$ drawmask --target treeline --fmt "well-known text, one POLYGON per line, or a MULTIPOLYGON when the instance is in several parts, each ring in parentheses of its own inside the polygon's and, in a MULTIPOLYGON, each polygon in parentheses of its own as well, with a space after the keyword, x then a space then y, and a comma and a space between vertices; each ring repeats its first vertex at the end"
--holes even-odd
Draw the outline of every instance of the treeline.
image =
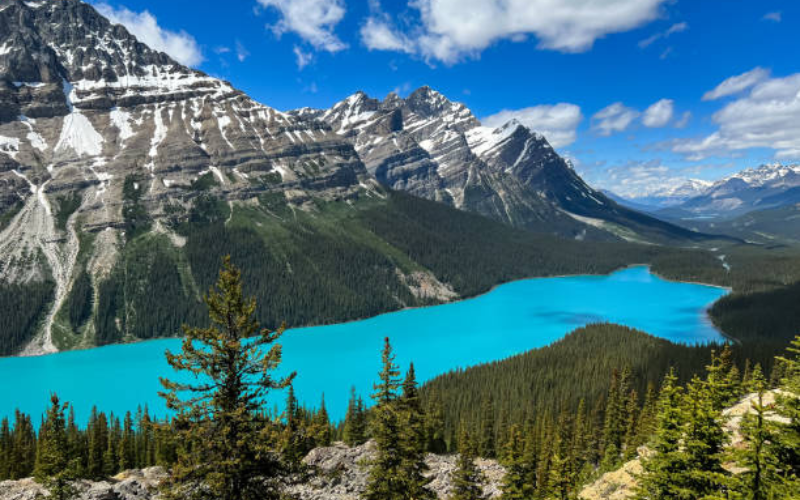
MULTIPOLYGON (((531 350, 512 357, 443 374, 425 383, 421 392, 424 401, 441 403, 446 416, 445 427, 449 443, 453 442, 461 424, 477 427, 487 427, 486 420, 491 420, 496 444, 512 425, 521 425, 539 418, 555 419, 560 411, 575 412, 582 402, 586 411, 602 410, 611 382, 611 372, 627 370, 627 383, 637 394, 636 406, 642 405, 649 388, 659 383, 672 366, 682 381, 687 381, 695 374, 703 371, 713 350, 721 350, 722 346, 713 344, 693 346, 672 343, 637 330, 616 324, 594 324, 575 330, 551 345, 531 350)), ((745 359, 740 359, 740 366, 744 369, 745 359)), ((499 448, 491 451, 498 454, 499 448)))
POLYGON ((6 284, 0 285, 0 311, 8 312, 0 315, 0 356, 7 356, 15 354, 31 340, 45 313, 47 305, 53 300, 54 285, 51 280, 35 281, 23 284, 6 284))

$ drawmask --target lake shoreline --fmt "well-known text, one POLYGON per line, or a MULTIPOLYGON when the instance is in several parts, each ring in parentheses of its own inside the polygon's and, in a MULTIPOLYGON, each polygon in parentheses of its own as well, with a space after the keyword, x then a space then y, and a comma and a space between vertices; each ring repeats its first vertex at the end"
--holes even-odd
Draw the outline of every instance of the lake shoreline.
MULTIPOLYGON (((286 330, 296 331, 324 326, 345 325, 380 317, 388 314, 459 303, 480 298, 493 292, 500 287, 511 284, 525 281, 547 279, 558 279, 588 277, 607 277, 619 272, 642 267, 647 268, 648 272, 659 279, 669 282, 695 285, 721 289, 731 294, 733 288, 707 283, 669 279, 652 270, 651 264, 643 263, 633 263, 615 268, 606 273, 594 274, 587 273, 551 275, 517 278, 496 284, 487 290, 478 294, 460 297, 454 300, 425 305, 403 307, 398 309, 382 312, 371 316, 356 318, 340 322, 311 324, 294 327, 287 327, 286 330)), ((31 353, 26 355, 21 354, 0 357, 0 359, 18 359, 57 356, 62 354, 121 346, 138 344, 156 341, 175 339, 182 339, 184 336, 165 336, 153 338, 126 341, 100 346, 83 346, 73 349, 54 352, 31 353)), ((740 341, 728 335, 716 326, 708 313, 715 302, 705 308, 705 318, 710 324, 722 337, 738 344, 740 341)))

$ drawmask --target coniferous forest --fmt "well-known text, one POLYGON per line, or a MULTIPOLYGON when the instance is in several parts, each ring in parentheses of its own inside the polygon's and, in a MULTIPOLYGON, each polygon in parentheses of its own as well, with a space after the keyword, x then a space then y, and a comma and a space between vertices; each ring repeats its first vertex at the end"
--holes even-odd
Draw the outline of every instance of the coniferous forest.
POLYGON ((170 472, 161 489, 165 498, 253 499, 280 498, 282 479, 303 470, 302 458, 312 449, 340 440, 351 446, 374 440, 378 451, 370 463, 365 499, 431 499, 425 453, 459 453, 452 498, 482 499, 480 472, 475 467, 475 457, 494 458, 503 465, 502 499, 573 499, 583 484, 641 454, 642 468, 636 494, 638 499, 795 499, 800 487, 800 336, 775 360, 764 366, 736 344, 693 346, 676 345, 621 326, 602 323, 579 329, 555 344, 508 359, 442 375, 419 387, 412 363, 404 374, 396 363, 390 340, 386 338, 372 395, 352 394, 345 421, 331 423, 323 400, 315 410, 300 406, 291 385, 293 375, 276 379, 274 372, 281 362, 281 330, 263 330, 256 318, 257 303, 244 292, 241 272, 226 259, 215 286, 205 298, 210 324, 206 327, 185 327, 181 351, 165 353, 172 368, 202 376, 192 385, 162 379, 163 395, 174 415, 167 420, 155 420, 144 407, 120 416, 93 410, 86 426, 76 424, 70 405, 53 394, 49 410, 42 417, 19 414, 0 423, 0 480, 33 476, 59 500, 75 497, 74 481, 79 478, 102 479, 127 469, 161 465, 170 472), (750 393, 752 410, 740 422, 741 443, 731 448, 725 426, 730 417, 723 411, 750 393), (272 391, 283 391, 287 402, 281 411, 267 409, 262 401, 272 391))

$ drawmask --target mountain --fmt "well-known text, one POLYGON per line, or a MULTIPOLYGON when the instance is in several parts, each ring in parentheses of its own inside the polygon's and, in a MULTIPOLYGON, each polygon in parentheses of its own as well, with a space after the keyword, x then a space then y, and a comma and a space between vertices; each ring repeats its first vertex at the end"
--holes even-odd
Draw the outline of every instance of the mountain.
POLYGON ((763 210, 792 204, 800 203, 800 165, 785 165, 778 163, 762 165, 756 168, 747 169, 713 183, 702 192, 677 205, 658 212, 659 216, 688 219, 701 217, 710 218, 732 218, 754 210, 763 210))
MULTIPOLYGON (((789 205, 783 204, 777 207, 764 210, 755 210, 731 219, 691 219, 680 222, 687 228, 705 233, 729 235, 746 241, 768 245, 783 244, 800 245, 800 203, 789 205)), ((795 196, 800 195, 789 189, 786 193, 792 192, 795 196)))
POLYGON ((316 120, 327 125, 351 142, 369 171, 385 186, 478 213, 517 227, 579 239, 620 239, 655 242, 696 240, 702 237, 619 205, 584 182, 568 162, 553 149, 544 137, 513 120, 497 128, 484 127, 467 107, 426 86, 418 89, 404 99, 391 92, 382 102, 359 91, 326 110, 303 108, 289 113, 293 116, 316 120))
POLYGON ((623 240, 690 241, 703 236, 625 209, 588 187, 542 137, 513 122, 498 129, 483 128, 467 109, 424 87, 405 100, 393 95, 379 103, 359 93, 328 111, 281 112, 257 102, 224 81, 186 67, 150 48, 79 0, 0 0, 0 309, 15 313, 0 315, 0 355, 41 353, 179 334, 182 323, 197 324, 205 321, 201 295, 215 282, 221 256, 228 255, 247 272, 244 285, 259 301, 258 315, 264 326, 323 324, 361 318, 396 309, 444 302, 481 293, 501 282, 521 277, 607 272, 631 262, 653 262, 671 249, 632 245, 623 240), (580 243, 579 238, 597 239, 591 246, 580 243), (454 207, 490 215, 495 221, 454 207), (538 231, 522 231, 502 221, 538 231))
POLYGON ((650 191, 642 195, 632 196, 623 196, 607 190, 602 190, 602 192, 618 203, 632 209, 649 213, 653 213, 663 208, 678 205, 689 199, 703 194, 714 182, 696 179, 687 179, 686 181, 675 185, 664 186, 650 191))

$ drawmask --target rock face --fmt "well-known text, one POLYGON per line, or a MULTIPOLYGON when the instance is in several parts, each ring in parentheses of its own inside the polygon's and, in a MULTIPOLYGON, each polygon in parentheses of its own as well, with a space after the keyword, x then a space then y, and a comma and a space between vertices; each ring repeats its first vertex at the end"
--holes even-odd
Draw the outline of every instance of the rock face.
MULTIPOLYGON (((357 500, 366 488, 368 480, 368 463, 375 455, 376 450, 373 440, 363 445, 351 448, 341 443, 336 443, 330 447, 313 449, 305 458, 304 462, 313 473, 308 481, 288 486, 288 493, 302 500, 357 500)), ((439 455, 429 454, 426 459, 429 470, 428 477, 432 478, 429 488, 436 493, 437 497, 443 499, 448 498, 452 490, 452 475, 456 467, 456 455, 439 455)), ((492 499, 500 496, 500 483, 505 471, 495 460, 477 459, 476 464, 485 477, 484 493, 492 499)))
POLYGON ((324 124, 292 117, 256 102, 227 83, 186 67, 142 44, 122 26, 112 24, 89 5, 78 0, 0 1, 0 214, 14 214, 0 235, 0 281, 8 283, 45 279, 48 273, 56 284, 54 308, 46 320, 43 334, 25 350, 30 353, 55 351, 51 331, 55 313, 70 289, 81 233, 95 233, 92 262, 103 264, 93 270, 101 273, 113 265, 118 248, 124 237, 124 200, 136 197, 139 208, 156 222, 166 217, 184 217, 201 193, 196 184, 230 202, 254 199, 261 194, 279 190, 299 206, 313 199, 351 199, 361 192, 381 189, 364 168, 352 146, 324 124), (62 207, 74 204, 71 212, 62 207))
MULTIPOLYGON (((158 497, 158 485, 166 476, 164 469, 159 467, 147 468, 149 469, 126 471, 108 481, 93 482, 87 481, 81 481, 74 486, 78 491, 80 500, 150 500, 158 497)), ((30 478, 18 481, 10 481, 0 482, 0 500, 35 500, 47 494, 46 490, 30 478)))
POLYGON ((452 101, 429 87, 422 87, 403 99, 392 92, 382 102, 359 92, 325 110, 305 108, 291 112, 292 116, 314 119, 326 124, 353 144, 369 171, 383 184, 392 188, 482 214, 515 226, 574 238, 659 240, 665 237, 690 238, 692 234, 622 207, 584 182, 568 162, 553 149, 544 137, 513 120, 495 129, 483 126, 465 105, 452 101))
MULTIPOLYGON (((308 467, 308 474, 293 479, 286 487, 286 493, 300 500, 357 500, 366 487, 368 478, 368 467, 366 463, 375 453, 374 441, 351 449, 340 442, 330 447, 314 449, 303 461, 308 467)), ((127 471, 107 481, 95 482, 83 481, 76 485, 80 493, 79 500, 155 500, 159 497, 157 487, 167 474, 161 467, 140 470, 127 471)), ((426 460, 433 479, 429 487, 443 500, 451 493, 451 477, 455 468, 456 456, 429 455, 426 460)), ((0 500, 34 500, 46 491, 31 479, 0 482, 0 500)), ((500 496, 499 486, 505 471, 495 461, 478 459, 476 463, 485 477, 484 491, 491 499, 500 496)))

